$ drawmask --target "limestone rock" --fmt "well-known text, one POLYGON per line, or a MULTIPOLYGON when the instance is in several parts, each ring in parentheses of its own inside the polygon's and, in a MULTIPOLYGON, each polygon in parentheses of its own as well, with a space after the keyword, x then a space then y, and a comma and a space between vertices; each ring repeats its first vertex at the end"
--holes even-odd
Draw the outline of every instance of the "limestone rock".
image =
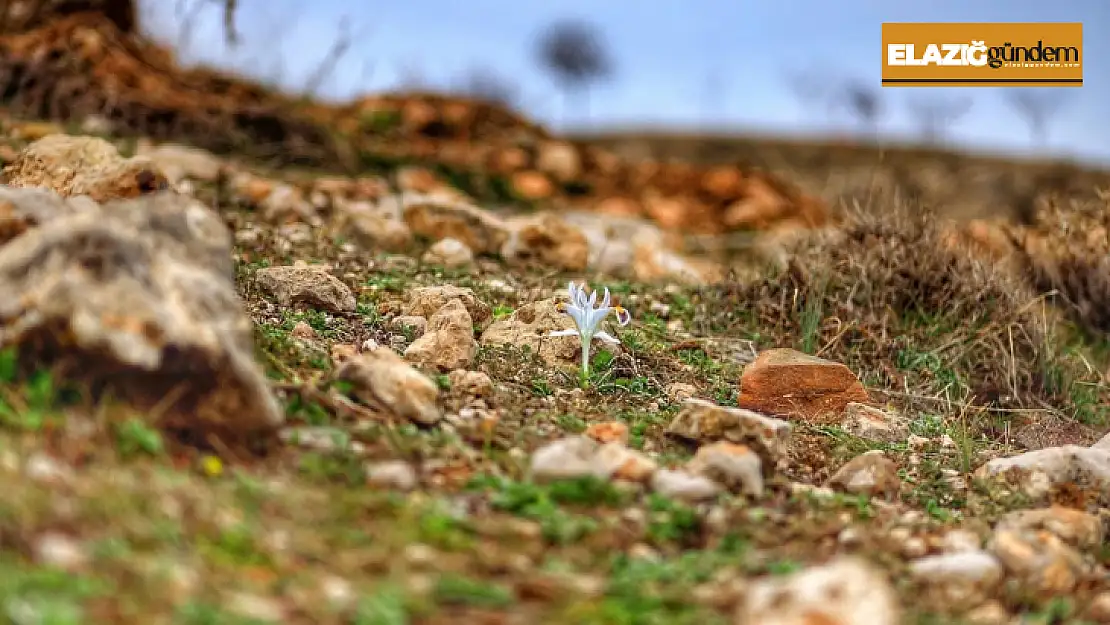
POLYGON ((14 187, 43 187, 54 191, 64 197, 86 195, 98 202, 114 199, 132 198, 168 188, 168 182, 165 176, 149 159, 141 157, 123 158, 112 144, 100 138, 52 134, 44 137, 27 146, 11 164, 4 168, 0 181, 14 187))
POLYGON ((1090 448, 1074 445, 1046 448, 1028 452, 1007 458, 998 458, 991 460, 977 470, 976 477, 1001 479, 1010 482, 1027 495, 1035 500, 1043 499, 1054 489, 1078 484, 1082 484, 1093 493, 1102 505, 1110 505, 1110 450, 1106 449, 1101 441, 1090 448))
POLYGON ((872 450, 857 456, 843 465, 829 480, 828 486, 836 488, 851 494, 862 494, 870 496, 884 496, 891 498, 897 496, 902 483, 898 476, 897 465, 883 454, 882 450, 872 450))
POLYGON ((892 443, 904 441, 910 434, 908 422, 904 417, 895 413, 886 411, 866 404, 851 402, 846 405, 846 416, 844 428, 846 432, 870 441, 892 443))
POLYGON ((304 304, 332 313, 354 312, 356 308, 356 300, 349 287, 322 267, 307 265, 294 265, 290 266, 259 268, 254 277, 260 288, 274 297, 281 306, 304 304))
POLYGON ((699 448, 691 462, 687 465, 687 469, 696 474, 705 476, 727 487, 732 491, 755 497, 762 496, 764 488, 762 463, 758 455, 746 446, 725 441, 719 441, 699 448))
POLYGON ((428 320, 427 330, 404 351, 405 359, 423 366, 431 367, 444 372, 468 367, 477 355, 478 344, 473 337, 473 322, 463 303, 457 299, 453 299, 448 302, 428 320))
POLYGON ((857 625, 898 625, 901 613, 894 590, 884 575, 870 564, 853 557, 841 557, 825 565, 811 568, 783 577, 760 580, 752 584, 735 622, 744 625, 814 625, 818 624, 857 625))
POLYGON ((35 226, 55 219, 82 211, 98 211, 100 206, 86 197, 63 198, 52 191, 40 188, 17 188, 0 184, 0 245, 35 226))
POLYGON ((520 307, 508 317, 494 322, 482 333, 480 341, 481 345, 527 347, 545 361, 552 364, 573 361, 579 357, 581 348, 580 341, 576 336, 549 337, 552 331, 574 328, 573 320, 567 315, 558 311, 554 300, 542 300, 520 307))
POLYGON ((791 434, 791 427, 788 422, 744 409, 720 406, 712 402, 696 398, 685 399, 682 410, 676 415, 667 428, 668 434, 701 443, 707 443, 721 440, 748 445, 761 454, 771 468, 786 456, 791 434))
POLYGON ((1003 569, 997 559, 987 552, 977 549, 975 550, 926 556, 910 562, 910 574, 925 594, 926 598, 935 604, 960 609, 967 609, 982 603, 1003 579, 1003 569))
POLYGON ((0 340, 0 344, 41 349, 39 357, 77 361, 80 371, 116 383, 120 393, 133 401, 153 405, 177 387, 185 389, 162 417, 169 427, 209 429, 231 435, 274 430, 284 418, 253 355, 253 324, 245 314, 235 289, 231 254, 231 236, 220 217, 196 201, 171 193, 159 193, 143 198, 111 202, 99 208, 54 217, 0 246, 0 340))
POLYGON ((1081 555, 1057 536, 1049 532, 1003 528, 996 530, 987 548, 1003 565, 1009 576, 1016 579, 1029 591, 1041 597, 1059 596, 1073 592, 1087 571, 1081 555))
POLYGON ((702 502, 716 498, 722 491, 721 487, 714 481, 704 476, 681 470, 660 469, 655 471, 651 479, 651 487, 655 492, 665 496, 691 503, 702 502))
POLYGON ((425 253, 422 259, 424 263, 449 268, 457 268, 469 266, 474 263, 474 255, 472 251, 465 243, 452 238, 445 238, 432 245, 425 253))
POLYGON ((457 369, 449 373, 449 380, 453 391, 459 392, 471 397, 491 397, 494 393, 494 385, 492 380, 488 374, 478 371, 470 371, 463 369, 457 369))
POLYGON ((503 257, 515 262, 536 262, 542 265, 569 271, 581 271, 586 268, 589 260, 590 244, 585 234, 577 227, 553 214, 546 213, 540 215, 523 217, 509 222, 511 234, 501 252, 503 257))
POLYGON ((198 148, 170 143, 155 146, 140 143, 136 151, 138 155, 147 158, 164 173, 170 182, 175 183, 188 179, 206 182, 215 182, 220 176, 224 166, 220 159, 209 152, 198 148))
POLYGON ((488 327, 492 318, 492 311, 489 306, 480 300, 470 288, 462 288, 451 285, 423 287, 413 289, 407 293, 407 302, 404 306, 402 311, 404 315, 425 317, 429 318, 452 300, 459 300, 463 305, 473 321, 480 329, 488 327))
POLYGON ((435 383, 388 348, 378 348, 341 361, 335 375, 336 379, 352 383, 352 393, 362 402, 377 407, 402 419, 407 419, 422 425, 432 425, 441 420, 442 414, 437 405, 438 389, 435 383))
POLYGON ((564 182, 570 181, 578 177, 581 171, 581 159, 574 145, 566 142, 556 141, 549 141, 541 144, 538 148, 536 166, 540 171, 549 174, 557 180, 564 182))
POLYGON ((457 202, 452 202, 433 196, 416 196, 405 199, 403 209, 403 219, 414 234, 436 241, 447 238, 453 238, 462 242, 477 254, 490 254, 497 253, 508 238, 508 231, 504 222, 498 217, 473 205, 457 202))
POLYGON ((339 232, 349 235, 354 242, 364 248, 373 251, 401 252, 407 249, 413 242, 413 234, 408 225, 397 217, 390 215, 367 202, 354 202, 349 204, 344 204, 336 216, 335 227, 339 232))

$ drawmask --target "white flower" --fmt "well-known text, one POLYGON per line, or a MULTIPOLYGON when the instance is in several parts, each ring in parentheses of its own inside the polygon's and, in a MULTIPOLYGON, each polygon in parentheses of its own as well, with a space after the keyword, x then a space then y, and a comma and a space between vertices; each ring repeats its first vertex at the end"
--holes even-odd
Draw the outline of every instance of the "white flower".
POLYGON ((568 288, 571 303, 558 303, 558 311, 567 313, 574 321, 576 328, 551 332, 548 336, 579 336, 582 344, 582 369, 584 378, 589 374, 590 343, 594 337, 613 344, 619 344, 620 340, 604 331, 599 331, 599 325, 611 312, 615 312, 618 324, 625 327, 631 320, 631 314, 621 306, 611 306, 611 297, 607 287, 599 307, 594 307, 597 302, 596 290, 587 297, 584 286, 580 287, 570 281, 568 288))

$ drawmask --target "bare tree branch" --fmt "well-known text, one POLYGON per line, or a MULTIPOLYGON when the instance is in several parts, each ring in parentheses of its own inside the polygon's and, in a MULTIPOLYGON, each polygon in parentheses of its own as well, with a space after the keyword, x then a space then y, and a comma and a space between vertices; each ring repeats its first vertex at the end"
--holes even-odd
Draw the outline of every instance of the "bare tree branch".
POLYGON ((336 66, 349 50, 352 43, 352 38, 348 19, 345 17, 340 19, 338 34, 328 51, 307 81, 304 90, 305 95, 313 95, 317 94, 321 86, 333 73, 336 66))
POLYGON ((225 33, 225 39, 230 48, 237 45, 239 40, 235 27, 235 23, 234 18, 239 0, 224 0, 223 22, 225 33))
POLYGON ((1056 88, 1035 89, 1031 88, 1018 88, 1009 90, 1005 94, 1008 102, 1018 115, 1022 117, 1028 126, 1032 143, 1038 147, 1045 147, 1048 142, 1048 125, 1051 120, 1069 101, 1071 94, 1068 90, 1056 88))
POLYGON ((187 0, 179 0, 176 13, 181 25, 178 31, 176 46, 177 52, 184 52, 189 50, 191 44, 197 17, 199 16, 206 3, 206 0, 195 0, 190 7, 187 0))
POLYGON ((876 134, 878 130, 878 125, 886 111, 881 89, 859 81, 852 81, 840 89, 836 97, 836 105, 846 110, 872 134, 876 134))
POLYGON ((969 112, 972 107, 972 100, 966 97, 958 98, 946 98, 942 96, 922 96, 910 99, 908 106, 918 125, 920 133, 926 142, 935 144, 943 141, 949 129, 969 112))

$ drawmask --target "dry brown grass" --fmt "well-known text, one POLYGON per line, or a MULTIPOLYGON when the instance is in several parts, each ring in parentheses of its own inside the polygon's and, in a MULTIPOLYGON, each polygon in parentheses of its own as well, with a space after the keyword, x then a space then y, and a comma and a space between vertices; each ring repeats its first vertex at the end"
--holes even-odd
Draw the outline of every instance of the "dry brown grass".
POLYGON ((1064 308, 1077 323, 1096 336, 1106 336, 1110 331, 1110 257, 1081 253, 1069 250, 1061 256, 1046 260, 1031 258, 1029 264, 1030 279, 1037 289, 1050 295, 1050 299, 1064 308))
POLYGON ((838 236, 811 240, 797 250, 788 270, 754 282, 737 282, 706 290, 702 296, 704 332, 759 332, 760 343, 796 347, 848 365, 883 397, 922 400, 936 410, 938 402, 1006 414, 1019 414, 1031 409, 1086 420, 1095 419, 1075 398, 1077 384, 1094 382, 1098 377, 1060 343, 1062 335, 1046 301, 1016 275, 946 242, 936 222, 923 215, 910 217, 902 208, 886 216, 854 214, 838 236))

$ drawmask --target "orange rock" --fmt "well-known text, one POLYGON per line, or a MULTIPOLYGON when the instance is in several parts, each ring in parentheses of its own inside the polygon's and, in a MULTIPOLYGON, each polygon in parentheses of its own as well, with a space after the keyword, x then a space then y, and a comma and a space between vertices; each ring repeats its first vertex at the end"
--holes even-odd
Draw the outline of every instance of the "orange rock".
POLYGON ((29 216, 17 211, 15 205, 7 201, 0 202, 0 243, 4 243, 20 235, 33 225, 33 219, 29 216))
POLYGON ((530 161, 529 155, 523 149, 516 147, 512 147, 496 151, 492 156, 493 160, 490 166, 494 172, 502 174, 509 174, 527 168, 530 161))
POLYGON ((242 196, 250 205, 257 205, 263 202, 272 192, 275 186, 273 182, 265 179, 252 177, 243 181, 236 190, 238 194, 242 196))
POLYGON ((1086 238, 1087 246, 1096 251, 1104 252, 1110 239, 1106 228, 1102 226, 1094 226, 1088 233, 1086 238))
POLYGON ((1015 251, 1013 243, 1000 224, 980 219, 972 219, 966 226, 965 233, 972 243, 984 251, 992 258, 998 259, 1007 257, 1015 251))
POLYGON ((351 195, 354 189, 354 182, 348 178, 333 177, 325 176, 313 180, 311 184, 311 189, 328 195, 342 197, 347 197, 351 195))
POLYGON ((626 461, 612 474, 615 479, 631 482, 646 482, 656 470, 658 467, 656 463, 645 456, 641 454, 633 452, 626 461))
POLYGON ((610 176, 621 170, 623 163, 617 155, 598 147, 588 147, 586 153, 590 169, 603 176, 610 176))
POLYGON ((685 257, 666 247, 666 236, 653 232, 644 232, 633 237, 631 242, 633 258, 632 263, 633 276, 638 280, 646 282, 669 280, 698 285, 712 283, 722 278, 724 273, 721 266, 705 259, 685 257))
POLYGON ((477 254, 490 254, 499 252, 509 236, 509 232, 504 221, 496 215, 467 203, 457 202, 429 201, 410 204, 404 208, 403 220, 412 233, 436 241, 448 238, 456 239, 464 244, 477 254))
POLYGON ((330 355, 333 363, 338 364, 354 358, 358 355, 358 346, 351 344, 333 344, 330 349, 330 355))
POLYGON ((512 187, 515 193, 521 198, 532 201, 550 198, 554 194, 555 190, 553 183, 543 174, 537 171, 519 171, 512 175, 512 187))
POLYGON ((616 442, 626 444, 629 436, 629 428, 624 422, 610 421, 590 425, 585 432, 585 435, 603 444, 607 443, 616 442))
POLYGON ((558 180, 565 182, 577 178, 581 172, 581 159, 575 146, 567 142, 557 141, 543 142, 538 149, 536 164, 538 169, 558 180))
POLYGON ((441 108, 441 114, 444 120, 450 125, 457 128, 462 129, 469 127, 474 115, 474 109, 469 103, 456 100, 445 102, 441 108))
POLYGON ((434 173, 425 168, 419 167, 406 167, 401 169, 397 173, 397 183, 400 188, 405 191, 411 191, 419 193, 429 193, 435 190, 442 185, 434 173))
POLYGON ((810 227, 818 227, 833 223, 835 221, 832 215, 830 215, 826 204, 818 199, 810 196, 801 196, 797 201, 797 215, 810 227))
POLYGON ((657 178, 657 185, 664 194, 670 194, 694 189, 699 183, 700 174, 691 164, 678 162, 668 162, 661 165, 657 178))
POLYGON ((609 197, 602 200, 595 205, 595 210, 600 213, 617 216, 640 216, 643 210, 639 203, 629 198, 623 197, 609 197))
POLYGON ((848 402, 871 404, 870 399, 862 384, 851 370, 845 365, 805 354, 789 348, 765 350, 743 370, 740 382, 739 407, 769 414, 797 418, 805 421, 821 423, 837 422, 844 416, 848 402))
POLYGON ((687 224, 688 215, 687 206, 681 199, 670 197, 664 197, 655 193, 647 193, 644 199, 645 210, 648 216, 659 224, 664 230, 671 229, 684 229, 687 224))
POLYGON ((732 199, 739 195, 743 189, 743 176, 737 168, 729 166, 716 166, 706 171, 702 176, 702 188, 717 199, 727 200, 732 199))
POLYGON ((476 150, 470 144, 463 142, 451 142, 439 146, 436 156, 436 160, 441 163, 458 167, 469 168, 479 168, 484 161, 483 154, 476 150))
POLYGON ((780 194, 764 181, 758 178, 752 178, 747 181, 743 193, 743 198, 736 201, 727 208, 723 217, 723 222, 726 227, 733 228, 760 229, 764 228, 769 224, 784 218, 789 211, 790 205, 780 194))
POLYGON ((13 137, 29 141, 34 141, 53 134, 65 134, 65 130, 60 126, 52 122, 46 122, 30 121, 28 122, 21 122, 14 124, 11 133, 13 137))
POLYGON ((434 485, 448 487, 457 487, 462 485, 469 481, 473 476, 473 469, 469 466, 461 462, 457 462, 433 468, 430 472, 429 479, 434 485))
POLYGON ((421 129, 428 125, 438 117, 438 113, 434 106, 426 102, 418 100, 410 100, 404 104, 401 110, 401 117, 403 125, 407 128, 412 129, 421 129))
POLYGON ((589 241, 580 228, 569 223, 552 213, 546 213, 533 218, 526 219, 517 232, 517 246, 512 251, 512 257, 526 260, 535 259, 545 265, 571 271, 580 271, 586 269, 589 259, 589 241))
POLYGON ((662 166, 658 162, 647 160, 636 163, 630 166, 629 174, 631 187, 640 188, 650 188, 658 177, 662 166))
POLYGON ((10 145, 0 144, 0 164, 6 164, 15 161, 18 156, 18 151, 10 145))
POLYGON ((388 183, 381 178, 365 177, 354 180, 354 198, 362 200, 376 200, 381 198, 388 194, 389 190, 388 183))

